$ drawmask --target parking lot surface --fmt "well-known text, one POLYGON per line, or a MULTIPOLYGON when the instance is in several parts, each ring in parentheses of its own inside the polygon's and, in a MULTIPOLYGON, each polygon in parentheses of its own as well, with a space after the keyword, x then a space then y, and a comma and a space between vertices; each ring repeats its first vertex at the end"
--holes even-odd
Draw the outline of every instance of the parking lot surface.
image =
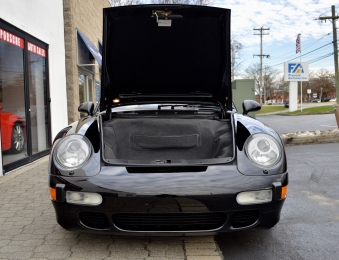
POLYGON ((68 232, 57 224, 53 207, 50 201, 48 188, 47 157, 39 161, 10 173, 0 178, 0 259, 95 259, 119 260, 130 259, 161 260, 173 259, 178 260, 221 260, 221 254, 212 236, 185 238, 151 238, 89 234, 80 232, 68 232))
POLYGON ((273 228, 269 230, 252 230, 229 234, 223 234, 216 237, 225 259, 235 259, 239 260, 258 259, 267 260, 276 259, 335 260, 339 259, 339 237, 338 233, 339 227, 339 176, 338 172, 339 166, 339 143, 326 144, 291 146, 286 148, 289 176, 289 182, 287 198, 282 211, 280 222, 273 228))
POLYGON ((259 116, 255 117, 260 121, 268 125, 280 134, 287 133, 302 131, 327 130, 337 129, 338 128, 334 114, 323 114, 321 115, 311 115, 289 116, 275 115, 263 116, 259 116))

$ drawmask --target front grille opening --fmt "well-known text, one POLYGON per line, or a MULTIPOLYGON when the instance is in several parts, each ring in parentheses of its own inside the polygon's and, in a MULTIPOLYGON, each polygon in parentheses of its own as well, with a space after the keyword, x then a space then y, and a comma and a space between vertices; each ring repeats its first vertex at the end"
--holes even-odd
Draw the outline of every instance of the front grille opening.
POLYGON ((90 228, 97 229, 107 229, 108 227, 108 222, 105 214, 104 213, 96 212, 80 212, 79 215, 80 220, 82 223, 84 225, 90 228))
POLYGON ((253 225, 255 223, 256 223, 259 218, 259 211, 255 210, 250 210, 252 211, 244 211, 236 212, 233 214, 232 221, 232 227, 235 228, 242 228, 253 225))
POLYGON ((221 228, 227 220, 227 215, 224 213, 173 213, 169 214, 153 213, 119 213, 112 216, 113 221, 116 227, 124 230, 135 231, 186 231, 213 230, 221 228))

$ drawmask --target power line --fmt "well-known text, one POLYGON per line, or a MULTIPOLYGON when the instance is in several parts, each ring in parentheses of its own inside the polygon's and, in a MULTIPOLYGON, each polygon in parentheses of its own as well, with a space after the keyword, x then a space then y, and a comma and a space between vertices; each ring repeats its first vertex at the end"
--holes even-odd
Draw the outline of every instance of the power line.
POLYGON ((327 34, 322 37, 311 44, 308 45, 308 46, 303 49, 304 50, 310 47, 321 40, 322 39, 327 36, 333 33, 331 33, 331 32, 327 34))
MULTIPOLYGON (((322 48, 331 44, 332 44, 332 42, 327 44, 326 44, 318 48, 306 53, 300 56, 304 56, 316 51, 322 48)), ((291 61, 295 59, 300 58, 298 56, 294 58, 286 61, 286 62, 291 61)), ((278 64, 271 66, 273 67, 284 64, 284 62, 278 64)))
POLYGON ((333 52, 328 54, 327 54, 319 57, 312 60, 308 61, 309 64, 313 63, 326 58, 331 56, 335 53, 333 52))
MULTIPOLYGON (((303 50, 307 49, 311 46, 318 42, 325 37, 331 34, 331 32, 327 34, 326 34, 319 39, 315 41, 310 43, 303 48, 303 50)), ((271 59, 272 61, 278 59, 279 59, 287 54, 283 54, 277 57, 273 57, 275 58, 271 59)), ((296 55, 294 54, 289 56, 288 55, 287 59, 296 55)), ((289 45, 285 47, 282 49, 290 47, 290 45, 289 45)), ((295 43, 294 43, 292 44, 291 45, 295 46, 295 43)), ((281 49, 278 50, 281 51, 281 49)))

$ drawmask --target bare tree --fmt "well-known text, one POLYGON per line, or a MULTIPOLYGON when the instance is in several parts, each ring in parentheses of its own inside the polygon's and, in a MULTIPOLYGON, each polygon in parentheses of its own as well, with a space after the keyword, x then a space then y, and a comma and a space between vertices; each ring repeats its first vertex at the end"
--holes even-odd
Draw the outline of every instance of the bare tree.
POLYGON ((254 79, 255 81, 255 91, 258 93, 260 93, 260 80, 259 76, 260 70, 260 63, 253 63, 247 68, 246 69, 244 74, 243 77, 247 79, 254 79))
MULTIPOLYGON (((255 81, 255 89, 257 93, 264 93, 264 90, 266 90, 266 95, 270 100, 273 95, 274 93, 274 89, 278 89, 279 77, 278 79, 279 72, 275 69, 267 65, 266 64, 263 68, 263 85, 264 89, 260 89, 260 63, 253 63, 245 70, 245 74, 244 77, 248 79, 254 79, 255 81)), ((263 98, 262 96, 261 99, 263 98)))
POLYGON ((334 74, 325 69, 320 69, 312 75, 311 79, 310 77, 309 85, 312 90, 312 93, 318 93, 319 98, 327 97, 336 91, 335 87, 335 83, 334 74))
POLYGON ((109 0, 110 3, 112 7, 118 6, 131 5, 136 5, 141 4, 143 3, 139 0, 109 0))
POLYGON ((281 76, 277 76, 276 85, 277 89, 277 93, 276 96, 277 102, 286 102, 284 101, 288 100, 289 88, 289 82, 288 82, 284 80, 284 76, 283 75, 281 76))
POLYGON ((235 76, 238 76, 240 73, 241 66, 243 61, 240 60, 240 54, 243 47, 242 44, 233 38, 232 37, 231 44, 231 80, 233 81, 235 76))
POLYGON ((266 89, 266 98, 267 100, 271 99, 272 100, 276 96, 279 85, 278 71, 269 66, 265 66, 263 72, 263 78, 264 88, 265 86, 264 92, 266 89))

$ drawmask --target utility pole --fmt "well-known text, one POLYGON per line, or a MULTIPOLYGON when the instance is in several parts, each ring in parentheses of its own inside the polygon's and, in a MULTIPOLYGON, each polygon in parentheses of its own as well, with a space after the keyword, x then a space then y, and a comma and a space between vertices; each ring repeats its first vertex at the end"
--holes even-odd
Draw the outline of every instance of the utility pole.
MULTIPOLYGON (((337 100, 337 104, 339 101, 339 77, 338 58, 338 52, 337 35, 336 20, 339 19, 339 16, 336 15, 335 9, 335 5, 332 5, 332 16, 319 17, 318 20, 332 20, 333 30, 333 38, 334 56, 334 60, 335 76, 336 94, 337 100)), ((339 115, 338 106, 336 106, 335 113, 336 118, 338 127, 339 129, 339 115)))
MULTIPOLYGON (((262 54, 262 39, 263 35, 269 35, 269 33, 266 34, 262 32, 265 30, 271 30, 268 28, 264 28, 262 27, 257 29, 255 28, 252 30, 257 30, 261 32, 258 34, 253 34, 256 35, 260 35, 260 55, 252 55, 255 56, 259 56, 260 58, 260 71, 259 88, 260 104, 262 104, 262 58, 264 57, 268 58, 269 56, 270 55, 262 54)), ((265 87, 264 94, 264 103, 266 100, 266 89, 265 87)))

